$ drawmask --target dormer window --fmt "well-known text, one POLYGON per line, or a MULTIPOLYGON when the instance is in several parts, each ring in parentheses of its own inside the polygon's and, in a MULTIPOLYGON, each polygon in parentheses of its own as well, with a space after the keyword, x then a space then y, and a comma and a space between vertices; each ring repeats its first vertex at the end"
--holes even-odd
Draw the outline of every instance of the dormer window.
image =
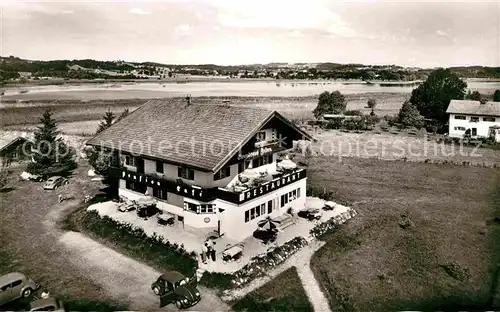
POLYGON ((260 131, 256 133, 255 138, 257 142, 265 141, 266 137, 266 135, 265 131, 260 131))

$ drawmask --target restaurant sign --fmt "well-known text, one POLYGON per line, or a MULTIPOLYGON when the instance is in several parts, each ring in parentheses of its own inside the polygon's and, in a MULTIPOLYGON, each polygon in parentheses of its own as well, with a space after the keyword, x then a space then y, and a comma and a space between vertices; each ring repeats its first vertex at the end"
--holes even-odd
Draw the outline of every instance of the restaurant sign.
POLYGON ((271 192, 275 190, 295 182, 302 179, 306 177, 306 172, 303 168, 297 171, 283 176, 263 184, 259 187, 249 190, 243 192, 240 196, 240 203, 248 201, 260 196, 271 192))
POLYGON ((201 188, 188 185, 180 185, 172 181, 168 181, 163 179, 156 178, 143 174, 132 172, 126 170, 122 170, 121 174, 121 178, 128 180, 135 181, 144 184, 148 186, 160 188, 164 188, 168 191, 176 194, 189 197, 195 199, 206 201, 211 199, 207 198, 207 193, 201 188))

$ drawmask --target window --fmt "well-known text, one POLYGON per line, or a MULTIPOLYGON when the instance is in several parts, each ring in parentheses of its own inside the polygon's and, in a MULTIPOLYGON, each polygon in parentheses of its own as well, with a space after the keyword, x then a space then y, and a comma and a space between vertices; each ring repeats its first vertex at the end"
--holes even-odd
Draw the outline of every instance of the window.
POLYGON ((299 188, 298 187, 296 191, 297 197, 298 198, 300 198, 301 195, 300 192, 301 189, 299 188))
POLYGON ((1 291, 7 291, 7 290, 10 286, 10 284, 6 285, 0 288, 1 291))
POLYGON ((288 202, 288 192, 287 194, 281 195, 281 207, 284 207, 288 202))
POLYGON ((197 213, 199 213, 199 206, 195 204, 188 202, 184 202, 184 206, 185 210, 187 210, 197 213))
POLYGON ((269 164, 273 162, 273 158, 272 154, 270 154, 257 158, 253 159, 253 168, 255 168, 259 167, 263 165, 269 164))
POLYGON ((212 204, 204 204, 200 205, 200 213, 215 213, 214 205, 212 204))
POLYGON ((479 122, 479 117, 471 117, 470 120, 470 122, 479 122))
POLYGON ((256 213, 255 208, 251 208, 250 211, 250 219, 252 220, 256 218, 256 213))
POLYGON ((135 157, 129 155, 125 155, 125 165, 130 166, 134 166, 136 165, 135 158, 135 157))
POLYGON ((17 157, 17 153, 16 152, 12 152, 11 154, 11 158, 14 159, 18 158, 17 157))
POLYGON ((260 211, 261 213, 259 214, 263 215, 266 214, 266 204, 264 203, 260 205, 260 211))
POLYGON ((465 127, 454 127, 454 130, 461 131, 465 131, 466 130, 465 127))
POLYGON ((256 209, 255 210, 256 217, 259 217, 261 215, 261 211, 260 206, 258 206, 252 209, 256 209))
POLYGON ((497 120, 493 117, 483 117, 483 121, 490 122, 494 122, 497 120))
POLYGON ((189 180, 194 180, 194 170, 190 168, 184 167, 178 167, 178 177, 180 177, 189 180))
POLYGON ((168 192, 164 189, 157 188, 153 188, 153 196, 160 199, 167 200, 167 196, 168 192))
POLYGON ((266 135, 265 131, 261 131, 257 133, 256 132, 255 138, 257 142, 265 141, 266 137, 266 135))
POLYGON ((230 167, 228 166, 226 167, 225 167, 220 170, 215 174, 214 175, 214 180, 219 180, 230 176, 230 167))
POLYGON ((246 211, 245 212, 245 222, 249 222, 250 220, 250 211, 248 210, 246 211))
POLYGON ((462 120, 466 120, 466 116, 455 115, 455 119, 462 120))
POLYGON ((156 172, 159 173, 164 173, 164 169, 163 162, 157 161, 156 162, 156 172))
POLYGON ((54 311, 56 310, 54 306, 47 306, 42 308, 31 310, 34 311, 54 311))
POLYGON ((13 282, 11 285, 12 288, 16 287, 22 284, 22 281, 20 280, 16 280, 18 281, 13 282))
POLYGON ((126 180, 126 189, 134 191, 136 190, 136 186, 134 182, 132 181, 126 180))
POLYGON ((238 163, 238 173, 240 173, 247 169, 249 167, 250 163, 250 161, 243 161, 245 162, 238 163))
POLYGON ((269 200, 267 204, 268 210, 268 214, 272 213, 273 209, 273 202, 271 199, 270 202, 269 200))

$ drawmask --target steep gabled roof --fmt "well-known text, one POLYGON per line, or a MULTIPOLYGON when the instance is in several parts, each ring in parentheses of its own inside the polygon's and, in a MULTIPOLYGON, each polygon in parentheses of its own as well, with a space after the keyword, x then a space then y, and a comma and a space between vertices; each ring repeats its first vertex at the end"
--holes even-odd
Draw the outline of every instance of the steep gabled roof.
POLYGON ((480 103, 480 101, 464 100, 451 100, 446 112, 449 114, 460 114, 471 115, 494 116, 500 116, 500 102, 495 102, 489 101, 483 104, 480 103))
POLYGON ((14 144, 18 142, 23 142, 27 140, 26 138, 20 136, 18 137, 13 138, 5 137, 0 137, 0 152, 14 144))
POLYGON ((150 100, 119 122, 88 141, 87 144, 115 149, 134 154, 145 156, 178 164, 183 164, 206 171, 217 171, 268 121, 275 116, 281 120, 310 140, 312 137, 292 124, 277 112, 261 109, 238 106, 218 105, 205 105, 195 104, 187 105, 174 100, 150 100))

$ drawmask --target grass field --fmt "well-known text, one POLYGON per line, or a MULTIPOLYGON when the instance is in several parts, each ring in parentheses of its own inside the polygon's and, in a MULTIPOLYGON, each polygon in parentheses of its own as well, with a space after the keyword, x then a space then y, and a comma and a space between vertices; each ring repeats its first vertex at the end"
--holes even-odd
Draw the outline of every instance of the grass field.
POLYGON ((500 223, 493 218, 500 218, 500 170, 496 169, 390 161, 356 158, 346 158, 338 162, 329 157, 316 157, 311 159, 308 172, 308 184, 332 190, 338 199, 351 202, 353 207, 359 212, 359 216, 328 238, 325 246, 315 254, 312 260, 312 268, 327 296, 334 311, 361 311, 434 310, 441 308, 478 307, 483 309, 491 302, 500 256, 500 223), (443 267, 452 263, 458 264, 457 269, 449 274, 443 267))
POLYGON ((475 145, 467 146, 454 145, 436 142, 436 137, 431 135, 422 136, 416 135, 411 135, 407 132, 391 130, 390 132, 384 132, 378 133, 374 131, 357 133, 353 132, 345 132, 334 130, 319 130, 310 132, 319 140, 312 144, 312 150, 321 155, 332 156, 338 160, 348 157, 372 158, 390 160, 396 160, 404 158, 411 161, 425 162, 426 161, 439 161, 437 162, 450 161, 456 163, 460 163, 483 164, 489 166, 500 165, 500 153, 492 149, 484 148, 477 149, 475 145))
MULTIPOLYGON (((60 122, 69 123, 101 119, 105 112, 110 110, 118 114, 127 108, 133 110, 148 100, 140 99, 94 100, 33 100, 20 102, 16 101, 4 101, 0 104, 1 128, 19 129, 29 125, 37 124, 41 115, 45 110, 49 109, 53 112, 54 118, 60 122)), ((312 111, 316 106, 318 97, 310 97, 198 97, 193 99, 193 103, 204 104, 221 104, 227 101, 232 105, 259 107, 271 110, 276 110, 293 119, 306 119, 312 117, 312 111)), ((366 113, 370 110, 365 108, 368 98, 372 97, 377 99, 378 103, 376 113, 380 115, 393 115, 397 113, 407 95, 400 93, 368 93, 364 94, 350 94, 346 96, 348 102, 347 110, 360 110, 366 113)), ((85 127, 75 123, 73 131, 78 132, 85 131, 85 127)), ((170 98, 171 101, 181 101, 183 98, 170 98)))
POLYGON ((233 303, 232 306, 235 311, 247 311, 251 312, 268 311, 282 312, 297 311, 313 311, 312 306, 303 288, 295 267, 293 267, 280 274, 274 279, 260 288, 248 294, 243 298, 233 303))

